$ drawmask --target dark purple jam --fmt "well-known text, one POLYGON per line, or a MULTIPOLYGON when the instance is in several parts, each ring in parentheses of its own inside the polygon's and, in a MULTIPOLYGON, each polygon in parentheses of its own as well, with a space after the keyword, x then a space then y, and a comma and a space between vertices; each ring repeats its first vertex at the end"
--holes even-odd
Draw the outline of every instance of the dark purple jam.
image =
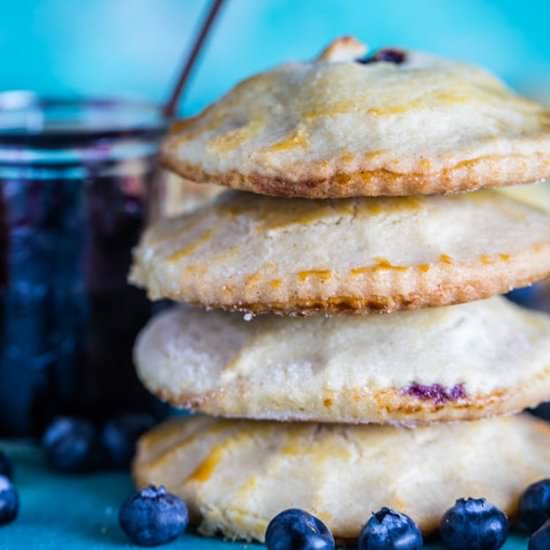
POLYGON ((403 389, 401 393, 426 401, 432 401, 437 404, 439 404, 451 401, 457 401, 466 398, 466 394, 464 384, 458 384, 448 388, 440 384, 424 385, 416 383, 412 383, 412 384, 403 389))
POLYGON ((366 57, 362 59, 356 60, 361 64, 368 64, 380 62, 386 62, 396 64, 398 65, 404 63, 406 60, 406 52, 403 50, 392 48, 387 48, 379 50, 374 54, 366 57))
MULTIPOLYGON (((123 411, 148 409, 152 402, 137 380, 132 363, 132 346, 137 333, 150 316, 150 305, 143 292, 128 285, 126 279, 131 259, 131 249, 136 244, 144 224, 146 191, 150 187, 155 171, 155 153, 160 130, 137 131, 130 137, 124 131, 120 135, 98 129, 48 133, 47 131, 3 133, 0 126, 0 436, 38 434, 52 417, 59 415, 84 416, 99 420, 123 411)), ((110 124, 110 112, 101 112, 110 124)))

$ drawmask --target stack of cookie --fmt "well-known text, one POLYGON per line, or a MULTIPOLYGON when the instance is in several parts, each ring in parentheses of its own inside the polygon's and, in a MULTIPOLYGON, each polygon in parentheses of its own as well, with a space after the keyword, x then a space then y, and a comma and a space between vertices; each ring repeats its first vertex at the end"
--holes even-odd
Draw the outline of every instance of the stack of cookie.
POLYGON ((354 539, 370 513, 385 505, 409 514, 426 533, 436 528, 443 513, 460 497, 485 497, 512 515, 523 487, 550 474, 550 426, 526 416, 511 416, 550 397, 550 316, 525 311, 496 295, 550 275, 550 213, 504 194, 482 188, 529 182, 550 176, 550 113, 541 106, 514 95, 497 80, 480 69, 404 50, 382 50, 368 57, 359 42, 346 38, 335 41, 313 62, 287 64, 245 81, 199 116, 176 125, 163 148, 166 163, 188 180, 217 182, 235 188, 195 212, 158 223, 147 230, 135 252, 131 281, 147 289, 151 298, 186 302, 152 320, 137 340, 135 356, 139 375, 149 390, 173 404, 211 415, 172 420, 142 438, 135 462, 137 484, 163 484, 186 499, 203 532, 261 541, 270 518, 287 507, 301 507, 323 519, 338 539, 354 539))

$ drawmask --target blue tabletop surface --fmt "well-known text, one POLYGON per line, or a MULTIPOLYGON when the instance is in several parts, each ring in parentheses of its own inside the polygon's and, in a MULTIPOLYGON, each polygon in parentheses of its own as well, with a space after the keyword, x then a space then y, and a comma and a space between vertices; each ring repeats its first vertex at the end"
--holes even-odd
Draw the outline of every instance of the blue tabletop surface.
MULTIPOLYGON (((15 481, 19 491, 21 504, 20 515, 14 523, 0 528, 0 550, 110 550, 128 548, 137 548, 128 543, 118 524, 118 508, 120 503, 132 493, 133 489, 129 475, 122 473, 105 473, 76 476, 59 476, 46 470, 39 450, 27 444, 0 443, 0 448, 8 453, 16 466, 15 481)), ((240 550, 245 548, 261 550, 261 545, 234 543, 187 534, 176 541, 162 548, 173 550, 240 550)), ((527 540, 513 535, 503 548, 507 550, 523 550, 527 548, 527 540)), ((442 548, 437 545, 428 545, 430 550, 442 548)))

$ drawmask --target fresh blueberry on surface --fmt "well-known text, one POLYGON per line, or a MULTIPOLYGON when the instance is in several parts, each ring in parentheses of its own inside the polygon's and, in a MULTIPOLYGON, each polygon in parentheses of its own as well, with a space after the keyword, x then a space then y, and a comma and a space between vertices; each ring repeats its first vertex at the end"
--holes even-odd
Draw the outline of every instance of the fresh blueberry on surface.
POLYGON ((386 62, 396 64, 398 65, 404 63, 406 60, 406 52, 402 50, 394 48, 385 48, 378 51, 373 55, 358 60, 359 63, 364 64, 368 64, 380 62, 386 62))
POLYGON ((17 516, 19 509, 19 503, 18 494, 15 488, 7 477, 0 475, 0 526, 5 525, 13 521, 17 516))
POLYGON ((102 446, 109 461, 113 466, 121 468, 129 466, 134 454, 137 440, 142 434, 154 425, 155 421, 153 417, 148 414, 128 413, 116 417, 106 422, 102 429, 100 438, 102 446))
POLYGON ((55 471, 67 473, 73 473, 90 471, 98 466, 100 451, 99 439, 95 426, 88 420, 78 418, 60 417, 53 420, 44 433, 42 443, 48 465, 55 471))
POLYGON ((167 492, 164 487, 148 486, 131 497, 121 506, 119 514, 119 522, 122 529, 133 543, 142 546, 155 546, 167 543, 175 539, 183 533, 187 526, 189 517, 187 506, 180 498, 167 492))
POLYGON ((495 506, 483 499, 468 498, 457 500, 454 506, 445 513, 440 523, 440 535, 446 547, 450 550, 497 550, 503 545, 507 537, 509 528, 507 516, 495 506))
POLYGON ((520 524, 523 529, 529 533, 533 533, 543 525, 546 521, 550 519, 550 479, 545 479, 531 485, 526 489, 521 498, 519 507, 520 517, 520 524))
POLYGON ((4 476, 11 480, 13 477, 13 468, 11 462, 5 453, 0 451, 0 476, 4 476))
POLYGON ((421 532, 413 520, 406 515, 385 507, 372 515, 362 529, 359 536, 358 545, 358 550, 419 550, 423 548, 423 540, 421 532))
POLYGON ((528 550, 546 550, 550 549, 550 520, 549 520, 530 537, 529 541, 528 550))
POLYGON ((265 539, 267 550, 333 550, 335 547, 335 542, 332 534, 326 525, 320 520, 314 516, 303 510, 297 509, 287 509, 274 517, 269 524, 265 535, 265 539))

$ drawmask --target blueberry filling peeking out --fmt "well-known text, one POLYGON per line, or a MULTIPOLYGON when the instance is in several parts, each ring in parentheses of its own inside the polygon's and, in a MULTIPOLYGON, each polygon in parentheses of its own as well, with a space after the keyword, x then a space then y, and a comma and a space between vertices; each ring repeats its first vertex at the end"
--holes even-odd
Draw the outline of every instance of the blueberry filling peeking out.
POLYGON ((374 54, 358 60, 356 61, 361 64, 368 64, 380 62, 384 62, 393 63, 398 65, 404 63, 406 60, 406 52, 402 50, 393 48, 386 48, 378 51, 374 54))
POLYGON ((466 398, 466 393, 464 388, 464 384, 458 384, 448 388, 440 384, 425 385, 419 384, 415 382, 403 389, 403 394, 418 398, 425 401, 428 400, 432 401, 437 404, 443 403, 451 401, 455 401, 466 398))

